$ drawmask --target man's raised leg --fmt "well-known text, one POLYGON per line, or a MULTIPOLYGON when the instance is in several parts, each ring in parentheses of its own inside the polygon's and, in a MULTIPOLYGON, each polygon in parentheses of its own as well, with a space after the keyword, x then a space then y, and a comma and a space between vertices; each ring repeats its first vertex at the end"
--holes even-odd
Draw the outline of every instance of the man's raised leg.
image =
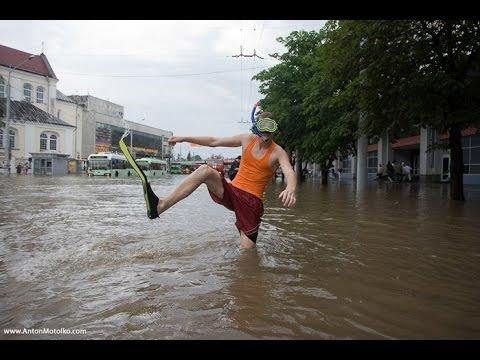
POLYGON ((202 184, 205 183, 210 191, 215 195, 221 199, 223 196, 224 191, 222 182, 219 173, 215 170, 207 165, 202 165, 180 183, 167 197, 160 199, 157 207, 158 211, 158 214, 160 214, 180 201, 188 196, 197 188, 202 184))

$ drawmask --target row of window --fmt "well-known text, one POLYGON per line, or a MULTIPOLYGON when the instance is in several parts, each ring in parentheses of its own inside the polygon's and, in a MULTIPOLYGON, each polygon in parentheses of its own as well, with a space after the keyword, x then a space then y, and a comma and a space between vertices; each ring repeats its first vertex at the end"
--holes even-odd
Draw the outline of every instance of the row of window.
POLYGON ((480 174, 480 135, 474 135, 472 136, 462 137, 463 160, 464 166, 464 174, 480 174))
MULTIPOLYGON (((42 133, 40 136, 40 150, 57 150, 58 135, 51 133, 42 133)), ((16 134, 14 130, 10 130, 10 148, 15 148, 16 134)), ((0 148, 4 148, 4 130, 0 128, 0 148)))
MULTIPOLYGON (((25 83, 23 87, 24 99, 25 101, 32 102, 32 92, 33 88, 31 84, 27 83, 25 83)), ((37 86, 36 91, 36 102, 39 103, 44 103, 44 95, 45 89, 41 86, 37 86)), ((6 84, 4 78, 0 76, 0 98, 5 98, 6 96, 6 84)))

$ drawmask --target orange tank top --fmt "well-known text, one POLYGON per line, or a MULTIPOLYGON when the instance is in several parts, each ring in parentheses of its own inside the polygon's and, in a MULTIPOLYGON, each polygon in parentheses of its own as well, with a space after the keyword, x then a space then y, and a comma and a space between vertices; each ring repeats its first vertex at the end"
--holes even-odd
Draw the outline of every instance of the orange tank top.
POLYGON ((273 172, 269 165, 269 159, 271 154, 274 149, 276 144, 272 141, 272 144, 267 149, 263 157, 260 159, 255 158, 252 153, 252 149, 259 139, 255 138, 249 143, 242 156, 238 172, 231 184, 236 187, 249 193, 263 200, 263 195, 267 182, 273 177, 273 172))

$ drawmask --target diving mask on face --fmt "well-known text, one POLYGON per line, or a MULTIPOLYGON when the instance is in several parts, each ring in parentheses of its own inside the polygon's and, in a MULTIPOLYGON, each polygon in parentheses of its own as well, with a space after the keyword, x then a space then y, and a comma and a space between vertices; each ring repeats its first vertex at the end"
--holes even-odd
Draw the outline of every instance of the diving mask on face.
POLYGON ((276 131, 278 127, 277 123, 273 119, 269 118, 261 118, 256 121, 255 125, 257 129, 261 132, 268 133, 273 133, 276 131))
POLYGON ((251 114, 252 127, 251 132, 261 137, 266 141, 270 137, 269 135, 277 130, 278 126, 275 120, 267 117, 263 118, 259 118, 260 110, 255 117, 255 112, 258 103, 256 103, 253 108, 251 114))

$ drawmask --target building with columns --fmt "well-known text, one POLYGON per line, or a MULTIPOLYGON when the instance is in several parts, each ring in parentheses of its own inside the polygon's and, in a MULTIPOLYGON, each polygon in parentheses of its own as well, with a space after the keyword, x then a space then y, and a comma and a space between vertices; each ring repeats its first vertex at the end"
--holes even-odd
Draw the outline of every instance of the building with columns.
MULTIPOLYGON (((377 170, 379 164, 385 165, 388 161, 396 163, 404 162, 413 168, 413 174, 418 175, 421 181, 431 181, 438 182, 450 180, 450 156, 449 151, 439 149, 427 151, 432 144, 448 142, 448 134, 440 134, 432 129, 422 128, 419 135, 402 138, 395 140, 385 133, 376 144, 368 144, 363 154, 367 160, 366 165, 368 179, 376 178, 377 170)), ((474 127, 462 131, 462 140, 464 167, 464 184, 480 184, 480 135, 474 127)), ((357 160, 353 155, 347 158, 336 160, 334 164, 335 170, 342 169, 342 179, 356 179, 358 170, 357 160)))

